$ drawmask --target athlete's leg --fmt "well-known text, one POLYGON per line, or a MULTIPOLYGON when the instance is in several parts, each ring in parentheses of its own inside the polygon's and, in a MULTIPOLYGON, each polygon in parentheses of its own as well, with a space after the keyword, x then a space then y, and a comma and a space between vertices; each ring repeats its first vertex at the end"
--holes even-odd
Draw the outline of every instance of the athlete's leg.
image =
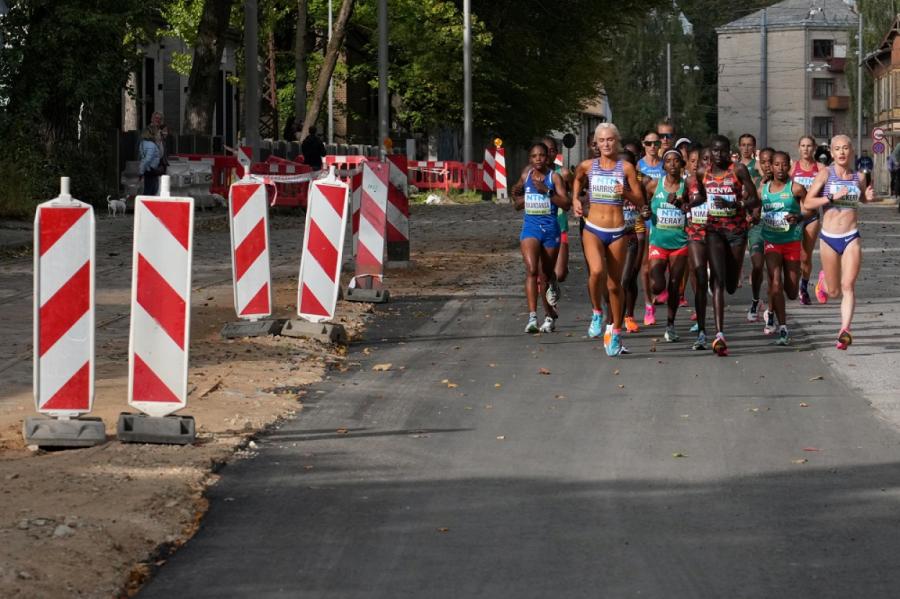
POLYGON ((809 303, 808 287, 808 283, 811 276, 813 263, 813 254, 817 238, 818 238, 821 225, 820 218, 807 224, 804 228, 801 243, 802 247, 800 289, 804 303, 809 303))
POLYGON ((538 281, 540 256, 541 248, 540 242, 537 238, 528 237, 520 241, 520 248, 523 258, 525 269, 525 291, 529 312, 537 312, 538 281))
POLYGON ((725 248, 726 272, 728 276, 725 281, 725 286, 726 290, 729 295, 734 293, 738 287, 747 243, 746 237, 737 239, 729 237, 725 248))
POLYGON ((824 291, 829 298, 838 298, 841 294, 841 281, 842 277, 841 273, 842 267, 841 256, 823 240, 820 237, 820 259, 825 280, 825 287, 824 291))
POLYGON ((779 323, 785 326, 786 322, 785 303, 783 279, 783 270, 784 264, 783 257, 778 251, 769 251, 765 256, 768 274, 768 282, 770 293, 770 307, 775 313, 779 323))
POLYGON ((649 269, 651 285, 650 290, 653 295, 660 295, 666 287, 666 272, 668 264, 666 259, 653 259, 649 260, 649 269))
POLYGON ((798 296, 801 270, 801 262, 798 260, 784 260, 783 265, 783 275, 784 295, 791 300, 796 300, 798 296))
POLYGON ((706 236, 706 241, 712 278, 710 282, 713 292, 714 323, 717 333, 724 331, 725 286, 729 276, 727 265, 729 261, 726 255, 730 255, 730 249, 724 235, 716 231, 708 230, 706 236))
POLYGON ((679 286, 684 280, 684 275, 687 259, 686 255, 670 256, 668 265, 670 274, 668 284, 668 289, 669 293, 668 300, 668 304, 667 325, 673 327, 680 301, 679 286))
POLYGON ((709 285, 708 274, 708 260, 706 243, 702 241, 695 241, 693 240, 689 242, 689 256, 691 268, 696 285, 694 297, 698 331, 705 332, 705 324, 707 301, 707 290, 709 285))
POLYGON ((626 253, 622 277, 622 286, 624 291, 625 311, 625 317, 633 317, 635 305, 638 293, 638 278, 641 262, 639 257, 640 243, 636 234, 633 233, 628 236, 626 253))
POLYGON ((608 270, 607 284, 612 322, 614 331, 619 331, 622 327, 624 316, 624 294, 621 284, 621 279, 628 247, 627 240, 623 237, 611 243, 606 249, 606 262, 608 270))
POLYGON ((569 244, 567 240, 561 242, 555 264, 555 271, 557 282, 563 282, 566 280, 569 270, 568 263, 569 265, 569 244))
MULTIPOLYGON (((552 280, 555 276, 554 269, 560 249, 543 246, 540 246, 540 263, 541 267, 540 280, 543 281, 552 280)), ((543 304, 545 314, 554 318, 558 317, 557 310, 547 302, 546 291, 546 286, 543 290, 539 289, 539 294, 543 304)))
POLYGON ((588 289, 592 307, 596 311, 603 311, 604 295, 602 290, 606 285, 607 274, 606 265, 605 249, 599 238, 586 229, 582 236, 583 249, 589 273, 588 280, 588 289))
POLYGON ((842 294, 841 309, 841 330, 849 330, 851 325, 856 305, 855 294, 855 284, 860 270, 862 254, 860 240, 856 239, 847 246, 841 259, 841 290, 842 294))

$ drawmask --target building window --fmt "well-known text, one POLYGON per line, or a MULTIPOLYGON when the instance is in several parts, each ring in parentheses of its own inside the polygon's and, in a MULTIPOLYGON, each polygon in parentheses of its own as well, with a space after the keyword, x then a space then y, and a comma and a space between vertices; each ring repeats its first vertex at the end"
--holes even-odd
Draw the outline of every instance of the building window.
POLYGON ((820 99, 825 99, 830 96, 834 95, 834 80, 829 78, 813 78, 813 98, 820 99))
POLYGON ((821 40, 813 40, 812 57, 815 60, 828 60, 832 58, 834 44, 833 40, 821 40))
POLYGON ((823 139, 829 139, 833 136, 834 120, 832 117, 813 117, 812 124, 813 134, 816 138, 823 139))

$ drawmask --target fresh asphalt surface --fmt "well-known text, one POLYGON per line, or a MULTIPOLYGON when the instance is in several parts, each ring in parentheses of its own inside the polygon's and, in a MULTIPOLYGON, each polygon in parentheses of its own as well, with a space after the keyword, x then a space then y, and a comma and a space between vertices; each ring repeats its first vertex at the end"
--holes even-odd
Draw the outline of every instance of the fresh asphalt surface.
MULTIPOLYGON (((663 597, 667 598, 890 597, 900 596, 900 510, 899 434, 824 358, 832 334, 796 330, 794 347, 780 349, 744 320, 748 288, 741 289, 728 310, 730 358, 689 350, 687 309, 680 320, 681 343, 665 344, 660 326, 627 339, 632 356, 606 358, 600 342, 585 338, 587 304, 583 270, 576 270, 565 285, 559 333, 526 337, 517 269, 515 283, 458 297, 392 302, 349 356, 362 366, 310 388, 300 416, 259 439, 259 456, 230 465, 209 492, 211 507, 198 534, 169 560, 140 594, 141 598, 202 597, 663 597), (393 364, 389 372, 372 371, 374 364, 393 364)), ((852 348, 841 360, 855 360, 852 348)))

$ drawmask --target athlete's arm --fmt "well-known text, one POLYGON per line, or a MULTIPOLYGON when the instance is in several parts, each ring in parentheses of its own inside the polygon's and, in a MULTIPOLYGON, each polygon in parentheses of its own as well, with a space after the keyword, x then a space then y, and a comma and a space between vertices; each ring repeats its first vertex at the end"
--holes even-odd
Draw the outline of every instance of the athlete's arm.
POLYGON ((583 190, 586 179, 587 170, 591 161, 582 161, 576 168, 574 176, 572 196, 572 202, 573 214, 578 217, 582 217, 584 213, 581 198, 581 194, 583 190))
POLYGON ((641 187, 637 180, 635 168, 629 163, 624 161, 623 166, 623 172, 628 185, 622 192, 623 197, 629 200, 639 209, 645 204, 644 195, 641 191, 641 187))
POLYGON ((806 189, 801 185, 793 182, 791 191, 795 198, 800 203, 801 211, 801 215, 791 214, 788 218, 788 222, 795 223, 805 217, 812 216, 816 211, 812 211, 807 214, 807 210, 805 208, 806 189))
POLYGON ((512 187, 512 193, 514 208, 519 211, 525 208, 525 179, 528 172, 524 172, 520 177, 519 181, 512 187))
POLYGON ((693 176, 694 182, 694 191, 691 193, 688 208, 694 208, 706 203, 707 199, 705 188, 703 181, 705 170, 701 168, 697 168, 697 174, 693 176))
POLYGON ((760 203, 759 197, 756 186, 753 181, 746 166, 738 162, 735 167, 735 172, 743 187, 743 200, 745 212, 751 213, 756 210, 760 203))
POLYGON ((864 173, 860 173, 860 181, 863 186, 860 201, 864 203, 868 203, 875 200, 875 194, 873 185, 869 180, 868 174, 864 173))
POLYGON ((571 206, 572 203, 567 194, 567 189, 565 180, 558 174, 554 172, 552 175, 552 179, 556 193, 551 197, 551 201, 563 210, 568 210, 571 206))
POLYGON ((814 180, 806 194, 804 205, 804 209, 808 211, 810 215, 822 207, 828 205, 831 201, 829 197, 822 195, 828 179, 828 169, 822 169, 817 174, 814 180))

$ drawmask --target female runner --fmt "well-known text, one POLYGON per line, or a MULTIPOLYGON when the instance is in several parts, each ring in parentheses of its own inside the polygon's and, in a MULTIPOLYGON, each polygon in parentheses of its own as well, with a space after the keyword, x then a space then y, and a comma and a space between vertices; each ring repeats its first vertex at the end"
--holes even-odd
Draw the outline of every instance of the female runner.
POLYGON ((589 268, 589 292, 593 309, 593 314, 588 333, 591 337, 599 336, 601 332, 603 295, 600 287, 605 281, 608 291, 612 322, 604 335, 604 346, 608 355, 615 356, 622 353, 621 331, 624 312, 624 301, 621 279, 628 242, 624 239, 625 221, 623 210, 624 199, 628 199, 640 210, 644 204, 643 195, 640 191, 633 166, 618 158, 620 137, 618 129, 611 123, 601 123, 595 130, 594 138, 601 154, 598 159, 582 161, 576 168, 573 191, 575 216, 581 216, 584 211, 579 195, 586 185, 590 207, 583 234, 583 245, 589 268))
POLYGON ((875 200, 874 190, 865 175, 854 171, 854 150, 848 135, 836 135, 831 140, 832 165, 818 173, 807 194, 806 207, 811 210, 823 209, 820 237, 820 257, 822 266, 816 286, 816 295, 819 303, 825 303, 828 299, 841 297, 841 325, 836 345, 838 349, 846 350, 852 342, 850 329, 855 308, 855 285, 859 272, 862 255, 860 237, 857 226, 859 203, 875 200))
MULTIPOLYGON (((812 270, 812 256, 821 225, 819 212, 817 211, 805 218, 801 226, 803 233, 802 237, 801 272, 799 295, 801 304, 806 305, 811 304, 808 289, 808 285, 812 270)), ((791 178, 794 182, 800 184, 808 191, 820 169, 820 165, 815 159, 814 155, 817 147, 817 143, 814 137, 808 135, 801 138, 799 142, 799 159, 794 163, 791 178)))
POLYGON ((520 247, 526 270, 525 289, 529 312, 525 333, 552 332, 555 328, 555 311, 544 294, 545 321, 539 328, 537 321, 538 278, 541 271, 549 285, 556 285, 554 269, 560 244, 560 232, 557 217, 558 210, 569 208, 570 202, 566 194, 565 181, 549 167, 547 147, 541 142, 531 145, 529 152, 530 169, 521 175, 519 182, 513 188, 515 210, 526 210, 520 237, 520 247))
MULTIPOLYGON (((625 303, 624 326, 627 333, 634 333, 639 332, 639 326, 633 317, 638 295, 638 276, 641 272, 644 255, 646 248, 646 228, 644 220, 636 208, 630 201, 626 200, 623 207, 624 211, 627 242, 628 247, 623 269, 622 282, 625 303)), ((620 158, 636 167, 636 157, 630 150, 624 149, 620 154, 620 158)), ((639 185, 642 183, 642 174, 637 170, 636 175, 639 185)))
POLYGON ((711 348, 720 356, 728 355, 724 331, 725 293, 732 294, 737 289, 747 243, 747 223, 746 214, 756 209, 759 202, 756 188, 745 165, 731 160, 730 143, 727 137, 717 135, 712 138, 710 151, 713 165, 704 173, 703 184, 707 193, 708 215, 706 229, 706 239, 708 255, 712 276, 714 315, 717 333, 711 348))
MULTIPOLYGON (((786 318, 785 295, 788 299, 796 300, 799 288, 801 243, 803 213, 802 209, 807 190, 790 178, 790 157, 786 152, 776 151, 773 156, 771 165, 772 179, 761 186, 762 216, 762 235, 767 269, 770 306, 780 325, 776 345, 788 345, 790 341, 786 318)), ((767 315, 765 332, 769 334, 774 326, 772 315, 767 315)))
MULTIPOLYGON (((659 180, 664 176, 663 166, 660 157, 660 149, 663 143, 659 133, 653 130, 647 130, 642 137, 644 156, 637 164, 640 181, 652 179, 659 180)), ((642 253, 641 257, 642 265, 640 269, 641 279, 644 294, 645 306, 643 322, 644 326, 651 326, 656 324, 654 298, 650 292, 649 265, 649 259, 647 253, 646 239, 640 249, 642 253)), ((673 140, 670 134, 666 140, 670 148, 673 140)), ((629 329, 636 328, 636 324, 626 323, 629 329)))

